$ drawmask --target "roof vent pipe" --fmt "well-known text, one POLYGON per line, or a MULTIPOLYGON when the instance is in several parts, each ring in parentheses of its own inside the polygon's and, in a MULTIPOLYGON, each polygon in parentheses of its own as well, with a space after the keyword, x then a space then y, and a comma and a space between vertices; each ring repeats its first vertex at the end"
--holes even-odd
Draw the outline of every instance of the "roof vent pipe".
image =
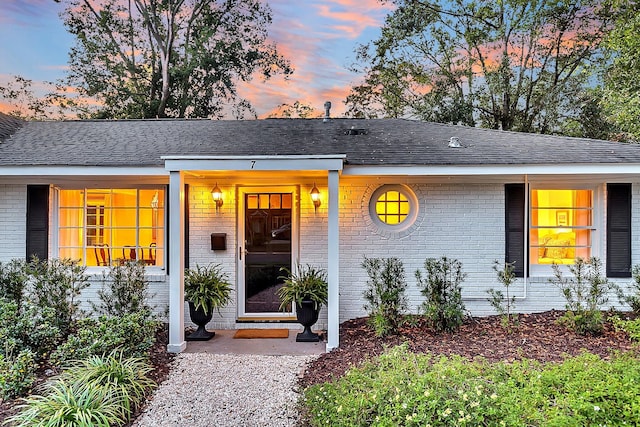
POLYGON ((448 147, 453 148, 460 148, 461 146, 460 142, 458 137, 451 137, 448 143, 448 147))
POLYGON ((328 122, 330 118, 330 114, 331 102, 328 101, 324 103, 325 115, 323 122, 328 122))

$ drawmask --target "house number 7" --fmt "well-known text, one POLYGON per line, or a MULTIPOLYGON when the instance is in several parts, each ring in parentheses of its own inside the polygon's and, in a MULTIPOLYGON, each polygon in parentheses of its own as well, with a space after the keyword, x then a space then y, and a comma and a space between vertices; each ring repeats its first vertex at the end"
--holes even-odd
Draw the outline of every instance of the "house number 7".
POLYGON ((255 169, 254 168, 256 161, 254 160, 252 161, 251 162, 251 169, 255 169))

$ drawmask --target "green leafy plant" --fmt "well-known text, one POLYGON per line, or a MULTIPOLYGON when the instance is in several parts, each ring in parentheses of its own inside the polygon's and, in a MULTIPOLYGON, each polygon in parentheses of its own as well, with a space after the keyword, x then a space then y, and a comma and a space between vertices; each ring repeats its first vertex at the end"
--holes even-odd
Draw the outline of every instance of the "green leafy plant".
POLYGON ((75 331, 66 338, 68 339, 51 354, 50 362, 57 366, 61 366, 69 361, 82 359, 95 355, 107 354, 117 349, 121 351, 125 357, 145 357, 155 341, 155 333, 159 326, 158 322, 149 318, 147 313, 141 312, 126 315, 119 317, 101 316, 96 319, 92 318, 82 319, 76 322, 75 331))
POLYGON ((317 311, 322 305, 327 305, 328 295, 328 285, 326 273, 324 269, 315 267, 307 264, 308 265, 298 265, 294 272, 286 268, 281 268, 287 275, 279 277, 283 281, 283 285, 277 291, 280 302, 280 310, 285 310, 292 305, 301 305, 303 300, 310 300, 314 302, 314 307, 317 311))
POLYGON ((397 332, 403 321, 403 315, 407 308, 405 291, 407 286, 403 263, 397 258, 369 258, 365 257, 362 266, 368 274, 367 288, 364 292, 364 297, 367 302, 365 306, 369 316, 369 323, 373 328, 377 336, 386 336, 397 332))
POLYGON ((451 332, 456 330, 463 324, 465 307, 462 300, 461 285, 466 275, 462 270, 462 265, 460 261, 443 256, 439 259, 431 258, 426 259, 424 265, 426 272, 426 278, 419 269, 415 272, 415 276, 422 293, 426 298, 422 306, 425 316, 431 327, 440 332, 444 331, 451 332))
POLYGON ((62 333, 56 325, 56 314, 54 309, 47 307, 41 308, 26 300, 19 307, 17 303, 0 298, 0 337, 6 337, 15 341, 15 350, 20 351, 27 349, 34 353, 38 361, 45 360, 48 356, 58 345, 62 339, 62 333))
POLYGON ((3 350, 0 356, 0 402, 4 400, 14 398, 23 395, 30 390, 34 383, 36 378, 36 370, 37 366, 34 353, 27 349, 15 351, 15 341, 7 340, 3 340, 3 350))
POLYGON ((38 307, 49 307, 54 309, 56 314, 56 325, 64 335, 68 334, 72 323, 80 312, 78 299, 82 290, 89 286, 88 278, 85 274, 86 267, 79 265, 77 261, 65 259, 40 260, 33 258, 29 263, 27 267, 30 277, 30 296, 38 307))
POLYGON ((457 356, 439 356, 411 353, 406 344, 386 350, 384 354, 351 369, 337 381, 314 385, 305 390, 303 401, 306 425, 347 427, 382 426, 559 426, 638 425, 640 421, 640 406, 637 397, 640 392, 640 362, 633 353, 614 355, 607 361, 589 353, 566 359, 559 363, 544 363, 528 360, 493 363, 480 359, 470 360, 457 356))
POLYGON ((626 304, 630 306, 634 313, 640 314, 640 265, 635 265, 632 269, 632 274, 633 282, 629 285, 626 294, 621 287, 618 287, 618 297, 621 303, 626 304))
POLYGON ((72 389, 80 389, 84 383, 94 388, 104 388, 108 394, 114 395, 119 399, 123 418, 129 418, 133 412, 143 401, 146 394, 155 387, 155 382, 147 375, 154 369, 144 358, 124 357, 123 352, 116 350, 107 355, 94 355, 82 360, 75 362, 60 375, 60 380, 71 385, 72 389))
POLYGON ((611 287, 607 279, 602 273, 602 264, 598 258, 593 257, 589 259, 576 258, 574 265, 567 266, 573 277, 568 278, 564 276, 559 266, 554 263, 553 267, 554 277, 548 280, 559 288, 566 301, 566 313, 561 317, 560 323, 582 335, 600 335, 604 328, 604 320, 601 309, 608 300, 607 292, 611 287))
POLYGON ((102 289, 97 292, 100 299, 99 305, 91 301, 91 306, 96 313, 112 316, 119 316, 143 311, 148 313, 152 313, 152 307, 146 304, 151 296, 148 290, 149 284, 145 276, 145 270, 144 263, 140 261, 128 261, 123 263, 119 263, 110 267, 108 272, 103 272, 102 281, 102 289))
POLYGON ((211 264, 207 266, 202 266, 196 265, 196 269, 186 269, 184 277, 184 299, 194 304, 196 309, 202 308, 206 314, 213 312, 214 308, 218 310, 230 302, 232 289, 231 285, 228 281, 228 275, 222 271, 222 266, 219 264, 211 264))
POLYGON ((632 341, 637 344, 640 344, 640 319, 626 320, 613 316, 611 320, 614 326, 617 330, 621 330, 627 333, 632 341))
POLYGON ((504 293, 500 290, 496 290, 492 288, 486 291, 489 295, 488 301, 491 305, 501 317, 502 326, 509 331, 515 322, 515 316, 513 313, 515 306, 516 300, 515 296, 510 295, 510 287, 515 282, 516 278, 514 267, 515 262, 510 263, 506 262, 503 264, 496 260, 493 267, 497 274, 498 281, 506 288, 504 293))
POLYGON ((19 408, 19 412, 6 420, 14 427, 50 426, 63 427, 108 427, 121 425, 125 422, 119 396, 107 388, 95 387, 89 384, 76 384, 70 385, 62 381, 53 381, 48 383, 43 394, 29 396, 19 408))
POLYGON ((0 299, 5 298, 20 305, 23 297, 25 285, 27 279, 26 266, 24 260, 14 259, 7 263, 0 262, 0 299))

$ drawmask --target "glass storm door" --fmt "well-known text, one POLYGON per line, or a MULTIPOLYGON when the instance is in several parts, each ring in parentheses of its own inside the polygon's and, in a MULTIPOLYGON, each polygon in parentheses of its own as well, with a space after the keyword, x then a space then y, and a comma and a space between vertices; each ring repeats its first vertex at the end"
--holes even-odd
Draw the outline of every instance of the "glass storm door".
POLYGON ((291 270, 297 244, 295 205, 297 193, 295 188, 276 188, 241 188, 239 197, 241 214, 239 228, 240 235, 239 266, 239 318, 265 318, 266 319, 292 317, 291 307, 282 311, 278 310, 280 305, 277 292, 282 285, 283 268, 291 270))

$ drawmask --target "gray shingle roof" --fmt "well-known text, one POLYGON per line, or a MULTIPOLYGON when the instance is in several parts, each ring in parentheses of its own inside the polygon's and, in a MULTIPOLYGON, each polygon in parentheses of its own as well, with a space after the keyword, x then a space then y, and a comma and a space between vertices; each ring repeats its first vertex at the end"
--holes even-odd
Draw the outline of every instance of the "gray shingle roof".
POLYGON ((346 154, 346 163, 353 165, 507 165, 530 164, 617 163, 640 163, 640 145, 574 138, 500 131, 398 119, 361 120, 357 119, 332 119, 325 124, 322 119, 273 119, 248 121, 173 120, 84 121, 27 122, 0 145, 0 166, 42 165, 105 166, 163 166, 162 155, 313 155, 346 154), (462 146, 458 148, 448 148, 449 137, 458 137, 462 146), (350 129, 363 129, 365 134, 351 135, 350 129))
POLYGON ((10 136, 22 126, 25 122, 19 119, 5 114, 0 112, 0 143, 2 142, 10 136))

